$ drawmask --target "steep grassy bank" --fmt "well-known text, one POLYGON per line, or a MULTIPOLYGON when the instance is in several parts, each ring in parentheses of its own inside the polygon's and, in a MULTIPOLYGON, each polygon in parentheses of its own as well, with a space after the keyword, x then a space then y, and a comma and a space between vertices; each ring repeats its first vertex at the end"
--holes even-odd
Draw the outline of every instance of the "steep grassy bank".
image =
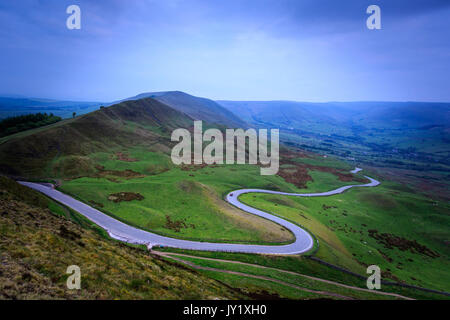
POLYGON ((246 296, 196 272, 185 269, 154 256, 139 248, 134 248, 112 240, 107 240, 92 228, 85 228, 61 215, 65 213, 66 209, 31 190, 21 186, 6 178, 0 176, 0 299, 185 299, 246 298, 246 296), (66 285, 66 268, 71 265, 78 265, 81 269, 81 290, 67 290, 66 285))

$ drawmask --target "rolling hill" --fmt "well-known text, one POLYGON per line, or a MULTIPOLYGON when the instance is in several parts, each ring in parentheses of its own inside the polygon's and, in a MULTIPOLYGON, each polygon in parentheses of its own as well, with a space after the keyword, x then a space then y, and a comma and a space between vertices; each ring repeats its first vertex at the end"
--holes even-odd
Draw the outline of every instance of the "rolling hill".
POLYGON ((193 119, 206 121, 212 124, 217 124, 231 128, 245 128, 249 126, 237 116, 238 113, 231 112, 214 101, 206 98, 196 97, 180 91, 169 91, 165 92, 157 92, 143 93, 133 97, 124 100, 136 100, 151 97, 175 109, 188 115, 193 119))
MULTIPOLYGON (((2 172, 14 176, 41 177, 45 174, 45 170, 51 162, 58 158, 67 156, 82 157, 94 152, 104 151, 116 147, 128 147, 139 144, 148 146, 152 145, 155 149, 167 150, 167 146, 170 142, 170 133, 175 128, 192 126, 192 119, 187 115, 177 111, 158 101, 150 98, 132 101, 126 101, 110 107, 101 109, 74 119, 65 120, 49 126, 20 133, 7 137, 0 146, 0 167, 2 172)), ((73 158, 72 164, 80 165, 80 170, 92 170, 91 166, 82 158, 73 158)))
POLYGON ((15 116, 40 112, 49 114, 52 113, 63 118, 72 118, 73 112, 78 115, 82 115, 97 110, 102 106, 111 106, 123 102, 133 100, 140 100, 146 98, 152 98, 190 116, 192 118, 198 120, 203 120, 211 123, 234 128, 243 128, 249 126, 233 113, 214 101, 206 98, 196 97, 180 91, 166 91, 164 92, 153 92, 143 93, 132 97, 109 103, 105 102, 64 101, 60 100, 47 99, 15 96, 0 96, 0 119, 15 116))

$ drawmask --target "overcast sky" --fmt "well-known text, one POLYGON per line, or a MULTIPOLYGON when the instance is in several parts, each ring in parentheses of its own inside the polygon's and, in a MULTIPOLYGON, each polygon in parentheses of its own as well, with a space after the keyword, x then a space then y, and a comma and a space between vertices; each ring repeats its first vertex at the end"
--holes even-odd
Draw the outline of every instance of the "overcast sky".
POLYGON ((182 90, 188 93, 213 99, 256 100, 340 101, 377 100, 402 101, 450 101, 450 1, 446 0, 369 0, 166 0, 0 0, 0 93, 73 100, 110 101, 150 91, 182 90), (66 8, 72 4, 80 5, 82 15, 82 30, 67 30, 66 25, 66 8), (367 30, 366 25, 366 9, 371 3, 381 6, 382 30, 367 30))

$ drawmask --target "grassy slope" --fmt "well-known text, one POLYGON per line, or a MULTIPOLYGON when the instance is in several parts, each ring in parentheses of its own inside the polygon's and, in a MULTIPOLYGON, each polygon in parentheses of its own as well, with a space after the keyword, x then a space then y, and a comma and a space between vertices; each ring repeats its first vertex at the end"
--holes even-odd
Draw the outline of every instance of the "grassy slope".
MULTIPOLYGON (((291 234, 277 225, 260 218, 244 214, 220 201, 223 192, 230 187, 226 185, 230 182, 240 188, 247 182, 247 178, 240 182, 239 172, 234 173, 223 183, 207 176, 208 172, 202 170, 202 181, 197 181, 193 177, 196 173, 175 169, 165 172, 171 168, 170 160, 165 154, 170 153, 170 134, 174 128, 192 126, 192 119, 185 115, 153 99, 144 99, 136 101, 130 101, 106 108, 57 125, 11 137, 0 145, 0 168, 2 172, 31 179, 70 178, 86 177, 67 184, 67 190, 86 201, 92 200, 96 202, 106 204, 104 210, 113 212, 123 219, 133 224, 165 234, 184 236, 194 238, 225 240, 240 240, 250 242, 289 242, 293 239, 291 234), (106 200, 109 194, 129 190, 135 192, 142 191, 146 200, 139 203, 113 203, 106 200), (117 160, 116 151, 126 152, 140 161, 128 162, 117 160), (128 169, 146 176, 141 179, 129 179, 121 174, 128 169), (187 228, 165 228, 169 217, 174 224, 186 223, 187 228), (108 172, 99 173, 98 165, 108 172), (185 195, 184 200, 178 197, 180 193, 185 195), (218 227, 214 220, 221 220, 218 227)), ((231 168, 224 170, 218 169, 219 176, 224 178, 237 168, 231 168)), ((245 174, 251 181, 251 177, 259 168, 253 168, 245 174)), ((260 186, 271 186, 270 181, 257 181, 260 186)))
MULTIPOLYGON (((448 262, 449 252, 446 243, 448 236, 448 215, 450 208, 445 202, 437 202, 411 190, 405 186, 384 180, 378 188, 353 189, 341 195, 323 198, 302 198, 257 194, 248 194, 241 196, 241 200, 249 204, 281 216, 306 227, 319 239, 320 246, 316 256, 325 261, 348 269, 361 275, 365 275, 365 265, 376 264, 380 266, 385 280, 400 281, 419 286, 448 291, 448 262), (439 254, 437 258, 430 257, 417 251, 401 250, 395 247, 389 248, 384 244, 369 236, 369 230, 377 230, 378 234, 385 233, 419 243, 439 254)), ((243 261, 295 271, 352 284, 365 285, 363 281, 333 270, 309 260, 298 257, 267 257, 254 255, 194 252, 194 254, 210 257, 243 261)), ((315 177, 314 182, 308 182, 309 189, 329 190, 329 182, 320 178, 328 177, 328 173, 310 171, 311 175, 315 177)), ((346 167, 342 163, 332 164, 332 159, 314 158, 314 164, 346 167)), ((443 296, 422 293, 412 290, 420 298, 443 298, 443 296)), ((335 179, 333 185, 346 184, 335 179)), ((393 288, 395 292, 401 293, 403 289, 393 288)), ((311 159, 297 159, 302 162, 307 162, 311 159)), ((412 243, 408 241, 406 247, 412 243)))
POLYGON ((270 274, 269 276, 265 273, 258 270, 252 272, 251 268, 237 268, 232 264, 208 262, 194 258, 184 258, 182 259, 170 257, 165 257, 166 260, 173 261, 184 264, 188 264, 190 268, 195 268, 201 273, 206 275, 211 278, 227 284, 235 288, 239 288, 243 292, 260 292, 258 299, 309 299, 330 298, 331 296, 303 290, 292 286, 299 286, 299 283, 295 281, 286 281, 270 274), (251 275, 267 277, 268 279, 254 279, 251 275), (232 272, 238 272, 241 274, 232 274, 232 272), (204 270, 204 267, 213 269, 204 270), (192 266, 191 263, 195 263, 195 267, 192 266), (275 281, 281 281, 284 283, 278 283, 275 281))
POLYGON ((0 177, 0 299, 59 299, 183 299, 246 298, 246 296, 202 275, 149 255, 141 249, 131 247, 115 241, 106 239, 90 228, 85 228, 61 216, 67 213, 66 209, 35 192, 19 185, 8 179, 0 177), (74 264, 80 266, 82 275, 81 290, 71 291, 66 288, 66 267, 74 264))
MULTIPOLYGON (((448 291, 439 279, 446 278, 445 272, 446 258, 449 252, 443 244, 446 236, 445 212, 448 212, 448 207, 436 206, 425 198, 397 184, 384 181, 380 187, 373 189, 356 189, 342 195, 326 198, 306 199, 265 195, 245 195, 241 198, 248 203, 289 219, 308 228, 317 236, 320 242, 320 248, 317 254, 319 258, 361 274, 365 274, 365 267, 360 262, 367 264, 378 264, 386 271, 385 276, 394 275, 394 279, 400 279, 412 284, 448 291), (376 229, 381 233, 385 232, 416 241, 440 253, 442 257, 433 259, 419 254, 387 249, 368 235, 368 229, 376 229), (395 261, 387 262, 378 249, 395 261), (407 223, 413 216, 416 224, 407 223), (338 207, 324 209, 323 204, 330 207, 338 207)), ((235 188, 252 187, 299 191, 296 187, 286 183, 279 177, 262 178, 251 166, 211 167, 190 171, 185 171, 175 168, 158 175, 114 183, 104 179, 81 178, 63 184, 63 190, 76 194, 86 201, 91 200, 104 204, 105 209, 141 226, 145 223, 155 223, 147 225, 153 230, 178 237, 227 241, 249 241, 253 240, 262 241, 269 235, 247 228, 237 229, 232 220, 220 218, 211 219, 208 210, 202 210, 208 198, 206 191, 198 192, 208 187, 214 189, 217 196, 235 188), (141 202, 116 204, 106 200, 108 194, 128 190, 138 191, 147 198, 141 202), (165 227, 164 212, 169 212, 174 220, 187 218, 187 222, 196 224, 196 229, 183 229, 179 232, 172 232, 165 227), (145 215, 138 212, 150 212, 145 215)), ((325 191, 351 182, 340 182, 333 174, 317 171, 309 171, 314 180, 308 183, 308 191, 325 191)), ((133 163, 118 162, 110 158, 103 164, 110 169, 122 169, 129 168, 141 172, 147 167, 141 161, 133 163)), ((335 166, 346 170, 348 167, 331 159, 314 158, 313 163, 326 166, 335 166)), ((149 164, 169 166, 162 156, 147 153, 149 164)), ((138 158, 145 155, 138 150, 130 151, 130 156, 138 158)), ((311 162, 311 159, 299 159, 300 162, 311 162)))
MULTIPOLYGON (((235 261, 277 269, 278 271, 283 270, 297 273, 322 279, 327 280, 346 285, 367 289, 366 280, 321 264, 305 256, 298 255, 294 256, 278 256, 251 254, 233 253, 185 250, 170 248, 157 248, 157 250, 165 253, 176 254, 182 254, 201 257, 209 259, 221 259, 229 261, 235 261)), ((437 294, 409 288, 405 288, 393 285, 382 284, 381 290, 385 292, 397 294, 415 299, 422 299, 426 300, 433 299, 449 299, 445 295, 437 294)), ((225 263, 230 265, 224 268, 231 270, 235 267, 235 263, 225 263)))
POLYGON ((24 176, 28 178, 48 176, 54 176, 53 172, 45 171, 49 163, 67 156, 83 157, 79 161, 85 162, 85 166, 81 166, 78 174, 85 174, 87 170, 93 170, 85 156, 95 152, 106 151, 112 148, 142 144, 148 146, 152 145, 156 148, 167 149, 167 137, 174 128, 192 126, 192 120, 187 116, 153 99, 145 99, 143 100, 126 102, 87 114, 75 119, 69 120, 50 126, 22 133, 4 140, 0 147, 0 171, 7 174, 24 176))
POLYGON ((242 212, 227 204, 222 200, 222 196, 228 191, 246 186, 269 188, 275 185, 286 188, 291 187, 278 177, 261 177, 258 172, 260 168, 248 166, 212 166, 201 169, 189 169, 183 170, 172 166, 168 157, 161 154, 147 152, 140 148, 134 148, 128 152, 129 156, 141 160, 137 162, 125 162, 112 159, 111 155, 99 154, 92 156, 109 170, 122 170, 129 169, 147 175, 141 178, 133 179, 119 179, 120 183, 109 181, 108 177, 100 178, 82 178, 64 182, 61 190, 75 195, 86 202, 92 201, 103 205, 101 209, 142 228, 169 235, 184 238, 217 241, 274 242, 282 242, 294 240, 290 232, 271 222, 242 212), (144 200, 115 203, 108 200, 108 195, 124 191, 137 192, 144 196, 144 200), (188 227, 178 230, 167 228, 167 216, 173 221, 185 221, 188 227), (166 171, 155 175, 151 175, 152 170, 157 170, 163 167, 166 171))
POLYGON ((374 293, 355 290, 328 283, 310 279, 302 276, 284 272, 280 270, 261 268, 254 266, 231 263, 221 261, 205 260, 200 258, 188 257, 179 257, 183 260, 194 263, 199 266, 224 270, 228 270, 245 273, 253 275, 263 276, 278 280, 305 288, 317 291, 333 292, 347 297, 359 299, 395 299, 394 297, 381 295, 374 293))
POLYGON ((290 219, 304 225, 318 237, 321 246, 316 256, 326 261, 345 267, 360 274, 364 273, 365 265, 377 264, 385 271, 385 276, 402 280, 415 285, 449 291, 448 257, 450 253, 445 242, 448 238, 449 213, 450 207, 444 203, 437 204, 420 195, 402 192, 399 185, 384 181, 382 185, 375 189, 357 189, 351 190, 342 195, 325 198, 302 198, 259 195, 242 195, 241 200, 250 205, 264 210, 275 211, 279 215, 290 219), (369 230, 374 230, 410 240, 415 240, 441 255, 435 258, 413 251, 386 246, 369 235, 369 230))
MULTIPOLYGON (((271 243, 292 241, 293 237, 289 232, 278 225, 261 218, 240 211, 225 203, 222 198, 227 192, 237 189, 249 187, 290 191, 302 191, 278 176, 260 176, 258 166, 236 165, 177 168, 171 165, 169 157, 162 154, 152 153, 138 147, 127 150, 129 157, 140 161, 132 162, 119 161, 113 153, 99 153, 91 155, 92 161, 104 166, 106 170, 115 171, 132 170, 143 175, 143 177, 127 179, 110 176, 98 178, 86 177, 64 182, 61 188, 63 191, 79 197, 82 201, 100 204, 100 209, 136 226, 162 234, 182 238, 209 241, 241 241, 249 243, 271 243), (136 192, 144 196, 144 200, 118 203, 108 200, 109 195, 121 192, 136 192), (175 229, 167 226, 168 217, 172 221, 183 221, 187 228, 175 229)), ((324 172, 310 171, 314 181, 308 183, 308 190, 315 191, 328 190, 343 184, 334 175, 324 172)), ((358 183, 354 181, 346 183, 358 183)))

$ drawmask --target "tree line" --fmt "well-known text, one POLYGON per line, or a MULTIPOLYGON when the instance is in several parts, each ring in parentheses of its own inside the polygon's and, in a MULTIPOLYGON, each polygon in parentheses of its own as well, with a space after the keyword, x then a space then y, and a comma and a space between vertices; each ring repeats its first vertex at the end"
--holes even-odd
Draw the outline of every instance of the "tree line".
POLYGON ((6 118, 0 121, 0 137, 2 137, 23 131, 48 125, 62 120, 61 117, 53 115, 51 112, 50 114, 44 113, 37 113, 35 114, 30 114, 12 117, 6 118))

